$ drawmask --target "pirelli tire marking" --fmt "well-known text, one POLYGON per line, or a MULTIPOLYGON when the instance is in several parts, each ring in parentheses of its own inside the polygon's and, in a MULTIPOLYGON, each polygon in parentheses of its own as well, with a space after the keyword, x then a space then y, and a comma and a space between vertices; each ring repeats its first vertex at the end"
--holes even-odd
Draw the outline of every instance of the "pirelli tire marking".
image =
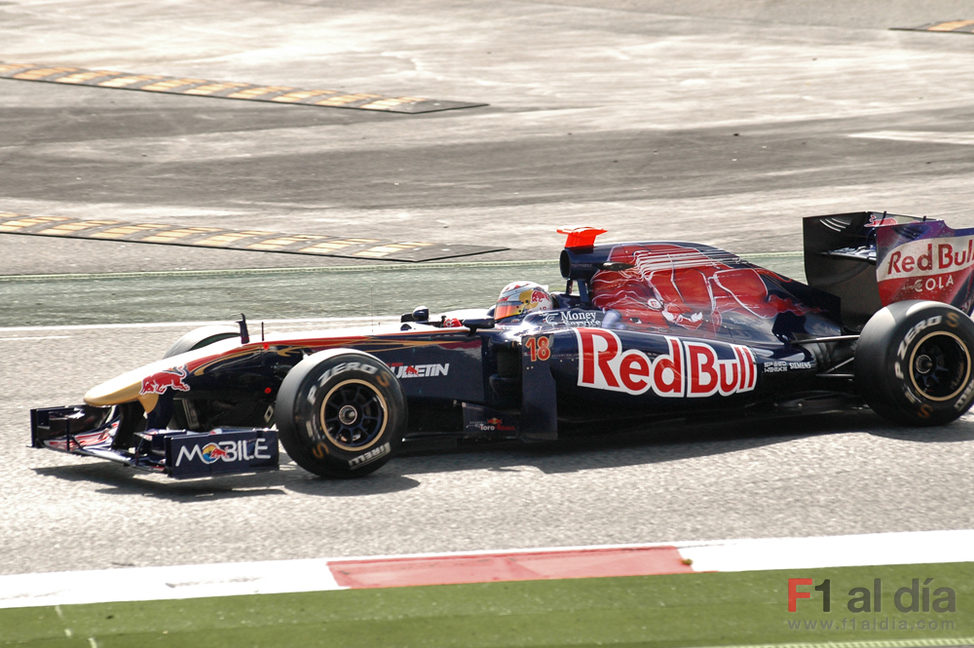
POLYGON ((286 104, 415 114, 486 106, 482 103, 442 100, 413 96, 387 96, 380 94, 324 89, 303 89, 289 86, 256 84, 243 82, 215 81, 206 79, 135 73, 106 70, 92 70, 69 66, 56 66, 19 63, 0 63, 0 78, 81 86, 252 101, 286 104))

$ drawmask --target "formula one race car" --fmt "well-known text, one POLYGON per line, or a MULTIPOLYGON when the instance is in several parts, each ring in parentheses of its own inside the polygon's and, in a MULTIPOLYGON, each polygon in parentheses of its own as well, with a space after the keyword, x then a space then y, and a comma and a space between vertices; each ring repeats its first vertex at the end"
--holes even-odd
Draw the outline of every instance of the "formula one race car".
POLYGON ((350 477, 369 474, 390 459, 405 441, 429 438, 551 440, 570 428, 596 432, 651 420, 837 411, 866 406, 895 423, 920 426, 946 424, 967 412, 974 399, 974 323, 969 316, 974 302, 974 229, 953 231, 942 221, 862 211, 804 219, 806 285, 707 245, 673 242, 595 243, 602 229, 571 229, 559 263, 567 288, 556 294, 528 281, 508 285, 493 308, 449 313, 434 318, 421 306, 387 327, 252 338, 244 318, 237 327, 206 327, 185 334, 162 359, 89 389, 82 405, 32 410, 32 446, 107 459, 180 478, 278 467, 278 438, 294 462, 319 476, 350 477))

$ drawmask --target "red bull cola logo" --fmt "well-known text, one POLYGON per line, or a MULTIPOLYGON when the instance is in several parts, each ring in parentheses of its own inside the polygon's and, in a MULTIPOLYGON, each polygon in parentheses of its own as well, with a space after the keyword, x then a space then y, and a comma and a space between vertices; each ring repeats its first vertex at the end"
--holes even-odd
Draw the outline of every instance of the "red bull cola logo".
POLYGON ((185 392, 189 391, 190 387, 184 381, 188 374, 184 366, 175 369, 162 371, 147 377, 142 380, 140 395, 151 394, 163 394, 170 390, 185 392))
POLYGON ((931 275, 961 271, 974 265, 974 237, 965 237, 961 238, 942 238, 908 242, 898 247, 887 256, 877 272, 879 281, 890 279, 931 275))
POLYGON ((968 287, 969 278, 974 270, 974 236, 959 237, 943 237, 904 242, 892 248, 879 260, 876 271, 880 297, 883 304, 909 299, 928 299, 951 303, 965 310, 970 307, 968 287))

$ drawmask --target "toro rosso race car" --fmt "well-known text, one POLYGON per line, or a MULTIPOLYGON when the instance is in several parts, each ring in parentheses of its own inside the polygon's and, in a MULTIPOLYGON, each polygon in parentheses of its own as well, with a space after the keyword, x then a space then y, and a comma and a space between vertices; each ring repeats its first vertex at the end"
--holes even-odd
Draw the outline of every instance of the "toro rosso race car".
POLYGON ((552 294, 538 284, 519 282, 507 285, 493 308, 447 313, 434 318, 421 306, 394 324, 349 330, 252 337, 244 317, 235 327, 206 327, 186 333, 161 359, 89 389, 82 405, 32 410, 32 446, 120 462, 179 478, 277 468, 279 441, 296 464, 323 477, 352 477, 370 473, 393 457, 405 441, 428 439, 551 440, 569 429, 597 432, 652 420, 839 411, 866 406, 895 423, 916 426, 943 425, 966 413, 974 399, 974 324, 969 315, 974 304, 974 229, 952 231, 944 222, 873 212, 859 212, 806 218, 803 223, 806 285, 710 246, 683 242, 595 243, 602 229, 571 229, 559 262, 566 289, 552 294))

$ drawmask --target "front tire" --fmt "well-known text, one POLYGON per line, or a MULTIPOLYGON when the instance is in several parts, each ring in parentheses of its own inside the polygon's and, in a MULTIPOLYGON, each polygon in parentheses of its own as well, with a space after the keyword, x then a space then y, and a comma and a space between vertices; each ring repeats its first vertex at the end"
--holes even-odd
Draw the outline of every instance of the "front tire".
POLYGON ((857 388, 871 408, 885 418, 899 424, 921 426, 943 425, 956 419, 969 410, 974 400, 974 322, 963 312, 948 304, 928 301, 905 301, 891 304, 873 315, 862 330, 855 356, 855 377, 857 388))
POLYGON ((374 356, 356 350, 331 350, 317 353, 306 358, 289 371, 279 389, 275 410, 275 417, 281 443, 289 455, 299 466, 319 476, 343 478, 358 477, 372 472, 385 464, 400 447, 406 421, 406 402, 399 383, 389 368, 374 356))

